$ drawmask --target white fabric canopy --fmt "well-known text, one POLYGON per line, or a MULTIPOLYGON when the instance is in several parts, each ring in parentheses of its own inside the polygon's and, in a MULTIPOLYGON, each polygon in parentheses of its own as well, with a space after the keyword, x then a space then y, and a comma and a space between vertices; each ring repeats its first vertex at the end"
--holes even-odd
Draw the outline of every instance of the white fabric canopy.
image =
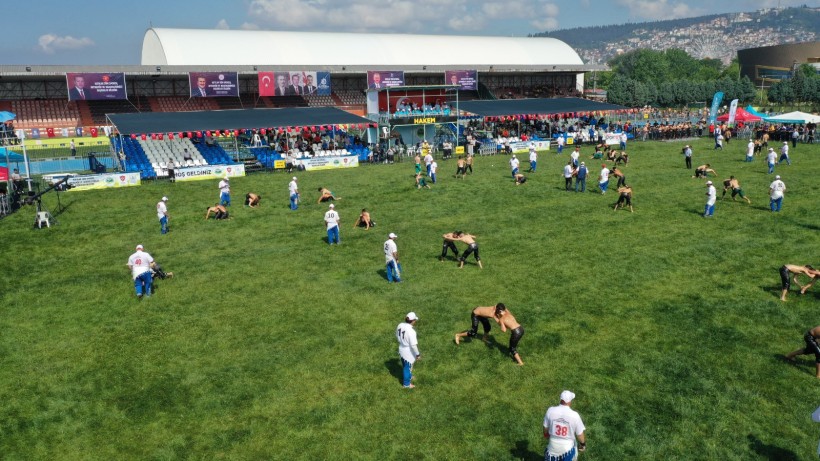
POLYGON ((568 44, 553 38, 433 35, 333 33, 327 32, 309 32, 150 28, 145 33, 141 60, 143 65, 255 65, 292 66, 296 68, 323 69, 334 66, 398 67, 411 66, 457 66, 465 69, 507 65, 519 68, 567 65, 583 65, 582 59, 568 44))
POLYGON ((786 113, 770 117, 766 117, 766 120, 771 122, 788 123, 820 123, 820 115, 815 115, 798 111, 786 113))

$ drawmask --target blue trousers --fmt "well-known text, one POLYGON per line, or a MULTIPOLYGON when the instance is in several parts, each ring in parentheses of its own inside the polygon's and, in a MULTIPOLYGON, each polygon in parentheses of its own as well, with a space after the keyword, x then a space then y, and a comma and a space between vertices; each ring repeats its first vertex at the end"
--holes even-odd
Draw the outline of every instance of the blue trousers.
POLYGON ((779 212, 781 209, 782 202, 783 198, 781 197, 777 199, 770 199, 770 208, 772 212, 779 212))
POLYGON ((620 142, 620 149, 623 150, 621 151, 626 150, 626 143, 624 142, 620 142))
POLYGON ((401 357, 401 359, 403 370, 403 378, 402 382, 403 386, 407 387, 411 384, 412 374, 412 364, 401 357))
POLYGON ((297 199, 298 201, 298 196, 297 194, 294 194, 290 195, 290 209, 295 211, 298 207, 297 199))
POLYGON ((787 163, 787 165, 790 165, 790 160, 788 155, 782 155, 781 153, 781 156, 779 158, 778 164, 785 160, 787 163))
POLYGON ((754 157, 753 156, 749 157, 751 156, 746 156, 745 158, 745 162, 753 162, 754 157))
POLYGON ((431 179, 432 183, 436 184, 436 173, 430 173, 429 175, 431 179))
POLYGON ((339 226, 335 226, 327 230, 328 239, 328 243, 331 244, 335 243, 338 244, 340 243, 339 232, 339 226))
POLYGON ((519 171, 519 169, 517 168, 513 168, 511 174, 514 179, 515 177, 515 176, 519 171))
POLYGON ((578 192, 579 186, 580 183, 581 190, 579 191, 584 192, 585 192, 586 182, 586 178, 577 178, 576 176, 575 185, 575 191, 578 192))
POLYGON ((714 205, 712 205, 706 204, 705 207, 703 216, 706 217, 708 217, 713 216, 714 210, 714 205))
POLYGON ((152 274, 150 270, 144 272, 134 279, 134 284, 137 296, 142 296, 143 294, 146 296, 151 296, 152 282, 152 274))
POLYGON ((602 193, 604 193, 606 192, 608 188, 609 180, 607 180, 607 181, 603 183, 599 183, 599 187, 602 193))
POLYGON ((768 174, 772 174, 774 171, 775 164, 773 163, 768 163, 768 174))
POLYGON ((536 170, 536 161, 530 161, 530 168, 531 172, 535 172, 536 170))
POLYGON ((395 261, 391 261, 386 264, 386 269, 388 282, 401 282, 400 275, 400 270, 395 261))
POLYGON ((223 192, 220 196, 220 204, 224 206, 229 206, 231 205, 231 201, 230 194, 228 193, 223 192))
POLYGON ((431 166, 429 163, 427 166, 426 164, 427 176, 430 177, 431 173, 431 166))
POLYGON ((564 146, 562 145, 558 145, 557 153, 560 154, 562 153, 563 149, 564 146))
POLYGON ((161 230, 161 234, 166 234, 168 231, 167 223, 168 219, 167 216, 163 216, 159 221, 160 222, 161 230))

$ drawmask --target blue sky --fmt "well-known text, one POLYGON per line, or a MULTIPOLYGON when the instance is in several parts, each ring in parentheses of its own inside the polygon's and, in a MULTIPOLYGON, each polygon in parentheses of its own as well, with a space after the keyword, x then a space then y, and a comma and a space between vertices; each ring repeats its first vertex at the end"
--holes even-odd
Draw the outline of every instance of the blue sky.
POLYGON ((72 65, 139 64, 143 35, 148 26, 176 28, 298 30, 431 34, 524 36, 530 33, 565 28, 657 20, 727 12, 750 11, 765 7, 816 4, 817 0, 734 0, 730 2, 707 0, 419 0, 412 1, 396 0, 224 0, 220 2, 181 0, 144 0, 131 2, 90 0, 71 2, 52 0, 33 0, 3 7, 3 33, 8 39, 0 42, 0 64, 47 64, 72 65))

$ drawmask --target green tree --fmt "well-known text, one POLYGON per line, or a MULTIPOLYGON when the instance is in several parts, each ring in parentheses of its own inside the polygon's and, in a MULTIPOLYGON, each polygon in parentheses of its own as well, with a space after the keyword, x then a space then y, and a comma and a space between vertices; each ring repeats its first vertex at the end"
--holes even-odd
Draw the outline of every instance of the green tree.
POLYGON ((613 58, 609 63, 610 67, 618 74, 623 76, 643 83, 650 82, 657 84, 673 79, 669 72, 669 68, 663 52, 646 49, 638 49, 613 58))
MULTIPOLYGON (((738 59, 736 57, 732 59, 731 63, 720 72, 720 78, 725 76, 734 79, 740 79, 740 67, 738 59)), ((716 65, 719 67, 711 67, 712 70, 718 69, 721 65, 720 61, 716 60, 708 60, 711 61, 717 61, 716 65)))
POLYGON ((683 50, 673 48, 665 51, 663 56, 666 61, 670 76, 673 79, 690 79, 697 74, 701 66, 700 62, 683 50))
POLYGON ((721 77, 721 73, 723 69, 723 66, 721 61, 717 59, 707 58, 700 60, 701 66, 698 72, 693 78, 704 81, 711 80, 715 80, 721 77))

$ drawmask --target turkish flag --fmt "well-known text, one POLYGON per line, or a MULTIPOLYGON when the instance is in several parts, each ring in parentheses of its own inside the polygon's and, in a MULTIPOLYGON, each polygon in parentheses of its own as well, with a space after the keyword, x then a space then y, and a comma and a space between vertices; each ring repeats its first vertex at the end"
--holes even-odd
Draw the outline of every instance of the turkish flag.
POLYGON ((92 127, 90 130, 92 138, 93 137, 97 137, 98 135, 98 131, 96 127, 92 127))
POLYGON ((49 127, 46 131, 49 138, 53 138, 55 135, 54 128, 49 127))
POLYGON ((258 78, 259 96, 274 96, 275 88, 275 81, 274 72, 258 72, 258 78))

